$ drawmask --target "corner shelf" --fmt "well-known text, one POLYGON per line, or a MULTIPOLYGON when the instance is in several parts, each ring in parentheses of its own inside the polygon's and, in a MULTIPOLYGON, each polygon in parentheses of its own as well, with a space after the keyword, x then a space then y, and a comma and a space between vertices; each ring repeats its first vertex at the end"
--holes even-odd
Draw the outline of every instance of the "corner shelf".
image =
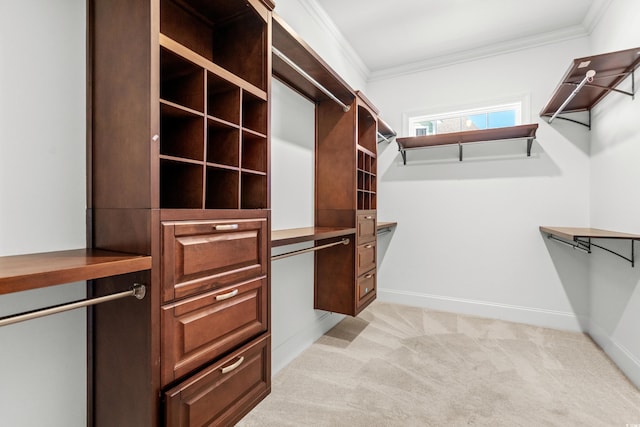
POLYGON ((619 232, 592 228, 556 227, 540 226, 540 231, 546 234, 548 238, 573 247, 574 249, 578 249, 591 254, 591 247, 593 246, 618 256, 631 263, 633 268, 635 264, 635 260, 634 241, 640 241, 640 235, 619 232), (592 243, 591 239, 607 239, 630 240, 631 246, 631 257, 629 258, 611 250, 596 244, 592 243))
POLYGON ((634 72, 640 64, 640 47, 620 51, 574 59, 572 63, 546 105, 540 112, 540 117, 549 117, 549 124, 555 118, 566 120, 591 128, 591 109, 609 93, 613 91, 634 97, 635 93, 635 79, 634 72), (560 116, 559 114, 566 113, 584 112, 589 111, 589 122, 585 123, 569 118, 560 116), (615 88, 630 75, 632 76, 632 91, 628 92, 615 88), (587 78, 587 73, 592 70, 596 73, 592 76, 587 78))
POLYGON ((478 130, 449 133, 434 135, 396 138, 397 143, 405 165, 406 165, 406 151, 433 147, 437 146, 457 144, 459 147, 459 161, 463 160, 462 144, 503 140, 512 140, 527 139, 527 156, 530 156, 532 144, 536 136, 536 131, 539 124, 527 124, 517 126, 478 130))
POLYGON ((61 251, 0 257, 0 295, 79 281, 88 280, 151 269, 151 257, 94 249, 78 249, 61 251))

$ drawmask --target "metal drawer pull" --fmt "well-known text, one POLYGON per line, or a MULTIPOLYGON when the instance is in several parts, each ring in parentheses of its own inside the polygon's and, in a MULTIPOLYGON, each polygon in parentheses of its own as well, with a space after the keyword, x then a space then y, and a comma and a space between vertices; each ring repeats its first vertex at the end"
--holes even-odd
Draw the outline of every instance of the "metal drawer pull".
POLYGON ((371 244, 367 244, 369 245, 365 245, 365 249, 370 249, 374 246, 371 244))
POLYGON ((234 290, 225 294, 222 294, 218 295, 215 297, 216 301, 220 301, 228 299, 233 297, 237 295, 238 293, 238 289, 234 289, 234 290))
POLYGON ((224 374, 228 373, 234 370, 240 366, 243 362, 244 361, 244 357, 240 357, 236 362, 231 365, 230 365, 221 369, 221 373, 224 374))
POLYGON ((373 277, 373 275, 371 274, 367 274, 363 277, 366 279, 369 279, 373 277))
POLYGON ((215 225, 214 228, 215 230, 220 231, 234 230, 238 229, 238 224, 223 224, 219 225, 215 225))
POLYGON ((365 216, 364 219, 370 220, 374 218, 373 216, 365 216))

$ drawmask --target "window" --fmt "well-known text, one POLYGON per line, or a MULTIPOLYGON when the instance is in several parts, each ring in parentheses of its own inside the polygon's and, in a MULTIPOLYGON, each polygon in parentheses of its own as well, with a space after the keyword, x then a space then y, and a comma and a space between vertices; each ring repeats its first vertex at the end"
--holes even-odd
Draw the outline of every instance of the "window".
POLYGON ((413 114, 405 116, 408 120, 408 136, 422 136, 473 130, 488 129, 503 127, 514 126, 522 124, 523 108, 523 100, 518 101, 461 110, 435 114, 413 114))

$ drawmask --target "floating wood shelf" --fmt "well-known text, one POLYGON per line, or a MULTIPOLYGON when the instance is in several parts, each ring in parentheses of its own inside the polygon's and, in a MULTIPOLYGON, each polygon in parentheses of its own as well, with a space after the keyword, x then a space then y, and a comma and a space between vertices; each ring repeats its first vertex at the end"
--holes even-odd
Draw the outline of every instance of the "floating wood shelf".
POLYGON ((287 229, 271 231, 271 241, 272 247, 276 247, 311 241, 327 239, 355 234, 356 229, 354 228, 328 227, 305 227, 303 228, 287 229))
MULTIPOLYGON (((326 227, 302 227, 304 228, 285 229, 272 231, 271 236, 272 247, 276 247, 311 241, 315 241, 320 240, 351 235, 356 233, 356 228, 326 227)), ((377 230, 380 231, 386 229, 390 229, 396 226, 398 222, 377 222, 377 230)))
POLYGON ((437 146, 457 144, 459 147, 459 160, 462 161, 462 144, 503 140, 512 140, 527 139, 527 156, 530 156, 532 144, 536 136, 536 131, 539 124, 527 124, 517 126, 478 130, 449 133, 434 135, 396 138, 397 143, 405 165, 406 165, 406 151, 433 147, 437 146))
POLYGON ((72 250, 0 257, 0 295, 78 281, 94 279, 151 269, 151 257, 92 249, 78 249, 72 250))
POLYGON ((593 246, 606 251, 622 258, 631 263, 633 268, 635 264, 635 260, 634 241, 640 241, 640 235, 592 228, 560 227, 556 227, 540 226, 540 230, 547 235, 548 238, 571 246, 575 249, 579 249, 591 254, 591 247, 593 246), (631 244, 631 257, 629 258, 611 250, 596 244, 592 243, 591 239, 616 239, 629 240, 631 244))
POLYGON ((634 71, 640 64, 640 47, 631 49, 574 59, 572 63, 546 105, 540 112, 540 116, 567 120, 589 127, 591 126, 590 113, 588 124, 579 121, 558 115, 564 113, 571 113, 589 111, 609 93, 613 91, 634 97, 635 91, 634 71), (631 92, 619 90, 617 86, 630 75, 632 76, 631 92), (593 78, 580 86, 589 70, 595 71, 593 78))

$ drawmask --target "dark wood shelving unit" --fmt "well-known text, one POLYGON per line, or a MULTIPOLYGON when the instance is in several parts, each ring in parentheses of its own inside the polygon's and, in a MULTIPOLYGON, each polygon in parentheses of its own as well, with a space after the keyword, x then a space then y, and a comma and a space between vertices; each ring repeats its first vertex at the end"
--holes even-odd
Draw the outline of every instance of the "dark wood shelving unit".
POLYGON ((0 257, 0 295, 79 281, 90 280, 151 269, 151 257, 147 256, 128 254, 96 249, 77 249, 61 251, 20 255, 0 257))
MULTIPOLYGON (((270 238, 270 117, 272 0, 140 0, 115 3, 111 0, 88 1, 90 85, 90 196, 88 231, 92 247, 152 257, 151 270, 136 274, 147 287, 147 297, 138 303, 99 304, 92 309, 90 397, 92 425, 146 426, 233 425, 270 392, 270 280, 268 251, 270 238)), ((121 290, 125 285, 123 277, 97 279, 92 287, 98 293, 121 290)))
POLYGON ((573 227, 560 227, 540 226, 540 231, 546 234, 548 238, 555 240, 591 254, 591 247, 596 247, 613 254, 631 263, 633 268, 635 264, 635 252, 634 241, 640 241, 640 235, 593 228, 573 227), (629 258, 616 252, 593 243, 591 239, 602 239, 629 240, 631 244, 631 255, 629 258))
POLYGON ((407 137, 396 138, 397 143, 405 165, 406 165, 406 151, 446 145, 460 145, 460 151, 459 160, 462 161, 462 144, 504 140, 527 140, 527 156, 530 156, 532 144, 536 136, 538 125, 537 123, 507 127, 488 129, 457 132, 423 136, 407 137))
MULTIPOLYGON (((540 116, 552 118, 557 114, 589 111, 611 92, 621 93, 633 97, 635 93, 634 73, 640 64, 640 47, 636 48, 574 59, 544 108, 540 112, 540 116), (632 76, 631 92, 621 90, 617 87, 629 76, 632 76), (589 70, 596 71, 592 81, 588 81, 575 93, 589 70), (568 100, 567 104, 563 105, 568 100)), ((557 115, 557 118, 568 120, 591 128, 590 114, 587 124, 570 118, 557 115)))

